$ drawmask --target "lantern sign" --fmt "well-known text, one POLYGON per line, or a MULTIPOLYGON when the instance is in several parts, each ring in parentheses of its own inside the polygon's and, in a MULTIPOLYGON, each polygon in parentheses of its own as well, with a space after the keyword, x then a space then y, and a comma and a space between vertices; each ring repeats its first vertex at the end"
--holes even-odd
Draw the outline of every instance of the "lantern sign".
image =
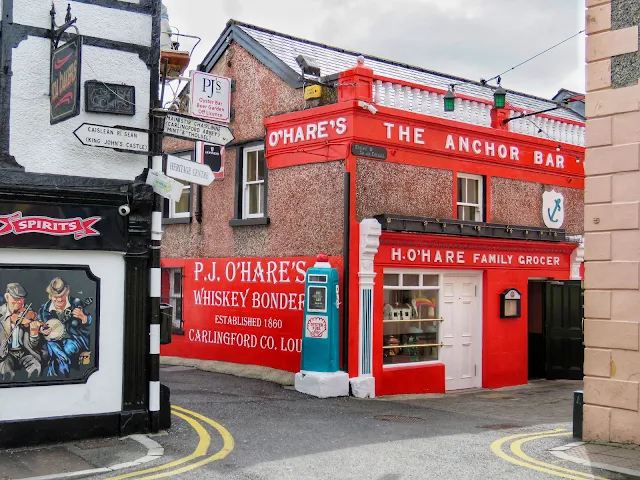
POLYGON ((58 123, 78 115, 80 112, 80 77, 81 55, 81 36, 76 36, 75 38, 64 45, 54 50, 51 58, 50 75, 51 84, 50 111, 50 124, 58 123))

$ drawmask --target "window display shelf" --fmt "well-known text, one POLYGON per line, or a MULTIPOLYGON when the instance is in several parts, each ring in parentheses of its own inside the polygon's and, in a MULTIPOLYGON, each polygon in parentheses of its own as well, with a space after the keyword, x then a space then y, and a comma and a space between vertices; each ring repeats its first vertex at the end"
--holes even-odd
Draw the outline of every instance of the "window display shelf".
POLYGON ((443 317, 438 319, 395 319, 397 320, 389 319, 390 320, 384 319, 383 322, 386 323, 409 322, 440 322, 444 321, 443 317))
POLYGON ((405 344, 393 345, 383 346, 383 349, 389 349, 408 348, 429 347, 442 347, 445 345, 442 343, 436 343, 434 344, 405 344))

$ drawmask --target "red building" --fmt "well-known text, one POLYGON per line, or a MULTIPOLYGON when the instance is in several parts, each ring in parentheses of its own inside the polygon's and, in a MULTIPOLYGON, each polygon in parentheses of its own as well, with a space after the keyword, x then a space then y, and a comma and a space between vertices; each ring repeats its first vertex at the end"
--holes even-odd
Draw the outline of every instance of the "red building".
MULTIPOLYGON (((583 231, 583 168, 584 120, 574 102, 561 104, 508 90, 504 109, 494 107, 492 87, 433 72, 330 47, 231 21, 202 64, 202 69, 235 80, 232 95, 234 142, 224 148, 224 179, 204 188, 185 187, 184 200, 169 208, 163 241, 164 293, 174 305, 178 335, 162 349, 162 355, 260 365, 295 372, 299 371, 304 273, 319 252, 326 252, 342 276, 343 322, 343 369, 349 373, 356 396, 432 392, 478 387, 494 388, 525 383, 532 376, 581 376, 582 344, 571 325, 562 324, 565 310, 576 311, 575 283, 551 282, 581 279, 581 238, 583 231), (303 76, 295 58, 300 54, 321 66, 320 76, 303 76), (445 93, 455 83, 455 110, 444 112, 445 93), (320 84, 318 99, 304 100, 304 85, 320 84)), ((190 144, 164 146, 191 157, 194 147, 190 144)))

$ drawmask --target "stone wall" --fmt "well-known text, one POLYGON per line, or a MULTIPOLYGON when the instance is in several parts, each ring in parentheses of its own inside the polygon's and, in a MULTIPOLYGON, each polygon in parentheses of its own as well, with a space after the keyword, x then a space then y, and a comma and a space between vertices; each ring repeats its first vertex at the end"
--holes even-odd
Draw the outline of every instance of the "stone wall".
POLYGON ((640 373, 640 292, 639 288, 640 244, 640 102, 640 61, 639 42, 640 4, 635 0, 586 0, 586 85, 587 89, 586 112, 587 116, 585 174, 585 287, 584 440, 640 443, 640 409, 639 405, 640 373))

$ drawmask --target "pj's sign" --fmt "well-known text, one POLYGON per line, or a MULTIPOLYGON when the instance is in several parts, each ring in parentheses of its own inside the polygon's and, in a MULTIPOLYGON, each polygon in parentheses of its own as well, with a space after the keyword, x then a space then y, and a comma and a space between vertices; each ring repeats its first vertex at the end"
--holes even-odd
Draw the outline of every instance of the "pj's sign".
POLYGON ((50 101, 50 123, 54 124, 78 115, 80 111, 80 76, 81 54, 81 45, 82 37, 76 36, 74 39, 53 51, 51 62, 50 78, 51 84, 50 92, 51 96, 50 101))

